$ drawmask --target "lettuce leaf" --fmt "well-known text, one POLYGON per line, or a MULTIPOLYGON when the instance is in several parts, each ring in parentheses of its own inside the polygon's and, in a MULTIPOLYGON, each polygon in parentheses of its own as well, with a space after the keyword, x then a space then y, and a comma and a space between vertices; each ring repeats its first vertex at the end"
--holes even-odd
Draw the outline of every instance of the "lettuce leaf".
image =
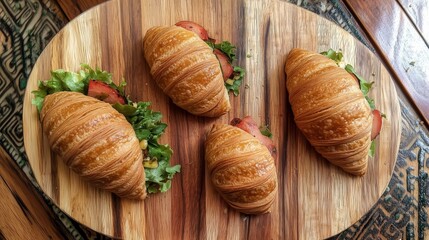
POLYGON ((211 41, 206 41, 206 42, 211 48, 220 50, 222 52, 229 58, 229 62, 232 66, 233 67, 233 71, 232 78, 226 80, 224 84, 228 92, 232 91, 235 97, 239 95, 239 90, 242 84, 245 74, 245 69, 235 65, 236 59, 236 46, 232 45, 229 41, 224 41, 220 43, 216 44, 211 41))
POLYGON ((262 135, 263 135, 271 139, 272 139, 273 135, 271 131, 270 130, 267 125, 260 127, 259 129, 262 135))
POLYGON ((239 94, 239 90, 242 83, 243 79, 245 75, 245 69, 242 68, 238 66, 234 66, 233 78, 226 81, 225 82, 225 86, 228 92, 231 91, 233 92, 234 96, 238 96, 239 94))
POLYGON ((159 163, 158 168, 151 169, 145 168, 146 181, 147 189, 148 193, 164 192, 171 188, 171 180, 176 173, 180 172, 181 168, 181 165, 170 166, 169 161, 170 157, 174 153, 168 145, 163 145, 153 146, 149 143, 149 154, 157 158, 159 163))
POLYGON ((113 83, 111 74, 105 71, 100 70, 99 68, 93 69, 87 64, 81 64, 82 69, 78 72, 72 72, 59 69, 51 71, 51 78, 45 81, 38 81, 38 90, 33 91, 34 97, 32 102, 37 108, 39 112, 42 108, 44 100, 46 95, 61 91, 66 91, 79 92, 85 94, 87 93, 88 84, 91 79, 102 81, 108 84, 115 89, 120 90, 120 93, 123 94, 123 88, 126 84, 124 82, 117 86, 113 83))
POLYGON ((236 46, 232 45, 231 43, 227 41, 224 41, 218 44, 214 44, 214 48, 218 49, 227 55, 230 61, 230 63, 233 63, 236 59, 236 46))
POLYGON ((145 167, 146 185, 148 193, 166 192, 171 186, 171 180, 176 173, 180 172, 181 166, 179 165, 171 166, 170 161, 173 151, 169 145, 163 145, 158 143, 158 140, 164 132, 167 126, 168 125, 161 121, 163 115, 159 112, 155 112, 150 109, 150 102, 139 102, 126 105, 116 103, 112 106, 125 116, 128 121, 133 127, 137 137, 141 141, 145 138, 148 142, 148 154, 151 159, 155 159, 158 163, 158 167, 153 169, 145 167))
POLYGON ((319 53, 333 60, 338 64, 342 61, 343 56, 342 52, 336 52, 336 51, 332 49, 328 49, 330 50, 319 53))
POLYGON ((349 64, 348 63, 345 67, 345 69, 348 73, 352 74, 358 79, 360 84, 360 88, 372 110, 376 109, 375 108, 375 104, 373 99, 368 96, 369 92, 371 89, 374 83, 375 82, 367 82, 363 77, 356 73, 356 72, 353 67, 349 64))

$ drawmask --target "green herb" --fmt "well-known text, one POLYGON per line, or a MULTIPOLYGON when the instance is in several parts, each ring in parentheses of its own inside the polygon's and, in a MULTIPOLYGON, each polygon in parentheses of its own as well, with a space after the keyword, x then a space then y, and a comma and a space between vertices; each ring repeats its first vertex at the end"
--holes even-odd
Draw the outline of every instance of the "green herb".
POLYGON ((233 70, 234 70, 232 79, 228 79, 226 82, 225 81, 225 86, 227 90, 228 91, 232 91, 235 96, 238 96, 239 94, 239 90, 243 80, 245 74, 245 70, 242 68, 238 66, 235 66, 233 70), (230 84, 231 81, 227 81, 229 80, 233 80, 232 81, 232 84, 230 84))
MULTIPOLYGON (((111 106, 124 115, 133 128, 139 141, 146 139, 148 143, 147 153, 149 158, 158 160, 158 168, 153 169, 145 168, 146 180, 147 189, 149 193, 164 192, 170 188, 172 179, 176 172, 180 172, 180 165, 170 166, 170 159, 173 152, 169 145, 158 144, 158 140, 164 132, 167 125, 161 121, 162 117, 162 113, 151 111, 149 102, 134 102, 127 98, 127 104, 116 103, 111 106)), ((52 71, 50 80, 44 81, 39 81, 39 89, 33 92, 35 97, 32 101, 37 107, 39 111, 42 109, 45 96, 60 91, 72 91, 87 94, 89 82, 91 79, 102 81, 118 91, 121 95, 125 97, 124 91, 125 81, 122 81, 119 86, 113 83, 111 74, 98 68, 94 70, 88 64, 81 64, 82 69, 78 72, 69 72, 61 69, 52 71)))
POLYGON ((116 109, 119 113, 123 114, 125 117, 129 117, 133 115, 134 115, 137 110, 138 109, 134 106, 130 104, 124 104, 116 103, 111 106, 116 109))
POLYGON ((259 128, 260 131, 262 135, 266 136, 270 138, 274 137, 273 136, 269 128, 267 127, 269 126, 263 126, 259 128))
POLYGON ((339 52, 334 51, 333 49, 330 49, 327 51, 319 53, 333 60, 338 64, 342 61, 343 56, 342 52, 339 51, 339 52))
MULTIPOLYGON (((171 166, 167 161, 158 161, 158 167, 153 169, 145 168, 146 180, 146 185, 148 193, 164 192, 171 188, 171 180, 176 173, 180 172, 180 165, 171 166)), ((157 149, 159 155, 160 154, 165 155, 165 158, 170 158, 171 154, 171 148, 165 145, 160 145, 160 148, 148 148, 151 149, 157 149)))
POLYGON ((345 66, 345 70, 349 73, 354 75, 358 79, 360 84, 360 88, 370 106, 373 111, 375 108, 374 100, 372 99, 368 96, 369 92, 372 87, 374 83, 375 82, 367 82, 363 77, 356 73, 356 72, 353 67, 349 64, 348 64, 345 66))
POLYGON ((164 192, 170 188, 171 184, 171 180, 175 174, 175 173, 180 172, 180 165, 170 167, 170 159, 173 152, 169 145, 163 145, 158 143, 159 137, 163 134, 167 124, 161 122, 162 117, 161 113, 152 111, 149 107, 151 103, 147 102, 140 102, 132 104, 124 105, 116 103, 113 107, 125 116, 128 121, 133 127, 137 137, 141 141, 145 139, 148 141, 148 154, 151 159, 156 159, 158 162, 158 168, 145 168, 146 182, 147 189, 149 193, 164 192))
POLYGON ((216 40, 210 39, 206 41, 205 40, 206 44, 207 44, 213 49, 215 49, 215 45, 214 41, 216 40))
POLYGON ((228 92, 232 91, 235 97, 239 95, 239 90, 245 75, 245 69, 242 68, 238 66, 234 66, 234 62, 236 61, 236 46, 232 45, 229 41, 224 41, 218 44, 216 44, 211 41, 206 41, 206 42, 211 48, 220 50, 222 52, 228 57, 229 61, 229 62, 233 67, 233 73, 230 78, 225 81, 225 86, 228 92))
POLYGON ((236 46, 232 45, 231 43, 227 41, 224 41, 218 44, 214 44, 214 48, 218 49, 227 55, 231 63, 236 60, 236 46))

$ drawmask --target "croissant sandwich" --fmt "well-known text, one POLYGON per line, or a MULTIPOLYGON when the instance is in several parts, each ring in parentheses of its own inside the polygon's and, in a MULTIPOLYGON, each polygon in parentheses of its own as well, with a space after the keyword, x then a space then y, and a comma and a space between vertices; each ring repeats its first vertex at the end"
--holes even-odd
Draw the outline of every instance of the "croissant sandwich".
POLYGON ((40 117, 44 132, 48 139, 52 150, 76 173, 95 186, 112 192, 121 197, 141 199, 146 197, 145 176, 144 168, 142 164, 143 158, 142 152, 139 146, 139 142, 132 127, 127 121, 124 116, 114 109, 110 104, 76 92, 59 92, 46 96, 40 117))
POLYGON ((354 175, 363 175, 367 172, 368 156, 372 140, 379 133, 381 126, 381 118, 378 110, 372 111, 370 105, 360 87, 359 81, 350 73, 337 65, 337 62, 323 55, 301 49, 292 49, 287 57, 285 69, 287 77, 287 88, 289 95, 289 99, 297 126, 317 152, 333 164, 354 175))
POLYGON ((71 169, 94 186, 111 192, 121 197, 133 199, 144 199, 147 193, 164 192, 171 186, 171 180, 174 174, 180 171, 180 165, 170 167, 169 161, 173 150, 167 145, 160 145, 157 140, 167 125, 161 122, 161 114, 148 109, 149 103, 145 102, 133 102, 124 96, 122 87, 114 84, 109 73, 99 70, 94 70, 83 64, 83 70, 78 73, 64 71, 60 69, 52 71, 52 78, 46 81, 39 82, 39 89, 33 92, 35 96, 33 102, 39 110, 42 127, 52 149, 64 162, 71 169), (152 174, 153 170, 157 174, 152 174))
POLYGON ((254 131, 256 125, 250 117, 247 117, 242 120, 238 119, 234 119, 232 123, 237 126, 222 124, 215 124, 209 133, 205 142, 205 157, 209 175, 215 188, 229 205, 233 208, 241 212, 248 214, 259 214, 268 212, 274 201, 277 191, 277 176, 274 161, 272 154, 275 155, 275 149, 270 139, 261 135, 258 128, 254 131))
POLYGON ((144 55, 150 68, 151 75, 157 84, 172 100, 176 105, 195 115, 211 117, 216 117, 224 114, 231 109, 228 94, 229 89, 238 95, 238 88, 244 74, 244 70, 232 67, 231 63, 235 58, 234 47, 228 42, 223 42, 220 44, 215 44, 213 39, 208 38, 207 31, 198 24, 188 21, 182 21, 175 24, 178 26, 162 26, 150 28, 146 33, 143 41, 144 55))

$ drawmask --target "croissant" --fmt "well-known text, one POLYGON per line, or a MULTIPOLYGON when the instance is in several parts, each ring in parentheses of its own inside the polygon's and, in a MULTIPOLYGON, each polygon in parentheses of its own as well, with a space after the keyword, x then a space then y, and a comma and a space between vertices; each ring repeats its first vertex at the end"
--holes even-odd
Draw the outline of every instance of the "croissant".
POLYGON ((368 158, 368 153, 371 141, 372 116, 370 107, 353 76, 339 66, 332 60, 320 54, 301 49, 294 49, 288 54, 285 67, 287 78, 287 88, 289 95, 289 99, 297 126, 317 152, 333 164, 354 175, 363 175, 367 172, 368 158))
POLYGON ((209 133, 205 142, 205 157, 209 175, 214 186, 226 202, 233 208, 241 212, 249 214, 259 214, 268 212, 270 207, 273 203, 277 192, 277 181, 276 168, 274 164, 274 160, 269 151, 257 138, 237 127, 224 124, 215 124, 209 133))
POLYGON ((195 115, 211 117, 216 117, 224 114, 230 110, 230 104, 228 94, 224 84, 223 77, 219 62, 210 47, 194 33, 177 26, 172 26, 168 27, 153 27, 147 31, 143 41, 144 49, 144 55, 150 68, 150 72, 158 86, 169 96, 176 105, 195 115))
POLYGON ((127 121, 123 115, 118 112, 109 104, 94 98, 75 92, 58 92, 46 96, 40 115, 42 127, 52 149, 64 162, 71 169, 94 186, 114 193, 120 197, 135 199, 142 199, 146 198, 145 175, 142 163, 143 157, 138 140, 132 127, 127 121))

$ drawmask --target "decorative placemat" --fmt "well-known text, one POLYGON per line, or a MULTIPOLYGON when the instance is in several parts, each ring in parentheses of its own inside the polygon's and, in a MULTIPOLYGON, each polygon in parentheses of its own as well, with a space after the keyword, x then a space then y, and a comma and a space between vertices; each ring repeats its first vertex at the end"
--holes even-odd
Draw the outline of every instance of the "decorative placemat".
MULTIPOLYGON (((52 38, 65 24, 67 20, 62 14, 55 2, 47 0, 0 0, 0 66, 0 144, 32 181, 34 185, 38 188, 37 184, 34 180, 24 151, 22 117, 22 105, 27 80, 33 66, 39 55, 52 38)), ((428 175, 429 159, 429 134, 423 123, 412 109, 406 99, 401 97, 402 128, 401 145, 393 175, 388 187, 376 205, 355 224, 331 239, 424 239, 425 232, 428 227, 429 183, 428 175)), ((300 0, 291 0, 291 2, 314 12, 335 22, 361 41, 372 50, 372 46, 362 33, 351 15, 339 0, 330 1, 300 0)), ((105 237, 85 228, 69 218, 45 197, 46 202, 75 239, 104 239, 105 237)))

